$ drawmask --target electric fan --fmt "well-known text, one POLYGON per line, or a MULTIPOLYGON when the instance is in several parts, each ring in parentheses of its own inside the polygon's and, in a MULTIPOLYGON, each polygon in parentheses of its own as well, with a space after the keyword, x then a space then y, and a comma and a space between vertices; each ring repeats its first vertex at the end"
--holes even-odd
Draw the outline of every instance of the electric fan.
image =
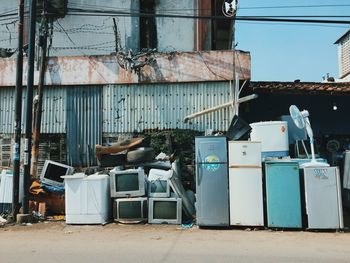
POLYGON ((295 105, 291 105, 289 109, 291 117, 293 120, 296 126, 300 129, 306 129, 308 135, 310 139, 311 157, 312 155, 311 161, 300 165, 302 168, 307 167, 327 167, 330 165, 322 162, 318 162, 315 157, 314 144, 314 140, 313 133, 309 119, 309 112, 306 110, 300 111, 295 105))

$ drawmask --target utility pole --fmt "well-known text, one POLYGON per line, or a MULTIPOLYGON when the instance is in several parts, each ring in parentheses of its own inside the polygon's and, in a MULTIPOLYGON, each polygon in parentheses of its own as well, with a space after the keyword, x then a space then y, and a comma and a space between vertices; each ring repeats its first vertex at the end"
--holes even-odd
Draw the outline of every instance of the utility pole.
POLYGON ((232 28, 231 45, 231 49, 233 53, 233 58, 232 62, 233 66, 233 78, 231 87, 232 101, 232 105, 233 113, 236 115, 240 114, 239 113, 239 80, 237 80, 236 71, 236 62, 235 41, 235 23, 236 15, 238 7, 238 0, 224 0, 223 3, 223 14, 227 17, 233 18, 232 19, 232 28))
POLYGON ((15 140, 13 156, 13 177, 12 200, 12 219, 15 220, 16 216, 19 211, 19 192, 20 170, 20 154, 21 132, 22 106, 23 70, 23 35, 24 13, 24 0, 19 0, 18 11, 19 22, 18 23, 18 39, 17 62, 16 82, 15 99, 15 104, 16 102, 15 111, 15 140))
POLYGON ((30 16, 29 39, 28 66, 27 87, 26 110, 25 134, 24 157, 24 167, 23 190, 23 200, 22 204, 23 210, 23 214, 29 214, 29 186, 31 178, 30 170, 31 160, 31 154, 32 132, 32 119, 33 97, 34 75, 34 67, 35 45, 36 17, 36 0, 30 0, 30 16))
POLYGON ((46 10, 46 5, 44 0, 43 3, 43 11, 41 20, 39 40, 40 52, 39 80, 38 85, 37 99, 34 110, 34 122, 33 141, 32 154, 31 175, 34 177, 38 177, 37 170, 38 161, 39 155, 39 145, 41 129, 43 94, 45 78, 46 64, 47 45, 48 29, 48 24, 46 10))

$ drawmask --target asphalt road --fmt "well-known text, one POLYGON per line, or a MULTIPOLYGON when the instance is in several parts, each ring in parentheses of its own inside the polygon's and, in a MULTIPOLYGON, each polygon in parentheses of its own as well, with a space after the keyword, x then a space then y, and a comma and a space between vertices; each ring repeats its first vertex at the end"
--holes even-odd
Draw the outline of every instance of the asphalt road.
POLYGON ((182 229, 178 226, 156 225, 123 225, 111 224, 104 226, 68 226, 62 222, 42 223, 29 226, 13 226, 0 228, 0 263, 24 262, 28 263, 49 262, 76 262, 80 263, 95 262, 150 262, 154 263, 167 262, 268 262, 350 262, 350 233, 293 232, 261 230, 257 231, 235 230, 211 230, 194 228, 190 229, 182 229))

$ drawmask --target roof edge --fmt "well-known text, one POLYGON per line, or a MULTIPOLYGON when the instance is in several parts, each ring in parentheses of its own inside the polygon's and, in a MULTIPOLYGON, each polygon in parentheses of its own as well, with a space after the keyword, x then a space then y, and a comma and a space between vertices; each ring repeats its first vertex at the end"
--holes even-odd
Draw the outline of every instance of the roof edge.
POLYGON ((334 44, 339 44, 339 42, 341 42, 350 32, 350 28, 347 32, 342 35, 339 39, 334 42, 334 44))

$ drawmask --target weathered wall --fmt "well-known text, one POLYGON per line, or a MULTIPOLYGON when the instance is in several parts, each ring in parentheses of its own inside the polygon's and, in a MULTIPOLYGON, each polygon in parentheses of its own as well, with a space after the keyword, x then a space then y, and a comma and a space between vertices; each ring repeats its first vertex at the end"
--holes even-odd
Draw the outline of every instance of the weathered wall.
MULTIPOLYGON (((193 19, 175 18, 162 18, 160 17, 156 19, 157 25, 158 46, 158 50, 163 51, 172 51, 176 50, 181 51, 194 51, 196 47, 194 45, 195 31, 195 27, 197 20, 193 19)), ((156 0, 156 13, 163 13, 175 14, 188 15, 192 16, 197 15, 196 6, 194 0, 180 0, 176 1, 170 0, 156 0)))
MULTIPOLYGON (((106 55, 115 51, 115 36, 113 28, 113 17, 116 18, 121 49, 127 50, 131 49, 137 52, 140 48, 140 18, 137 16, 125 15, 101 16, 96 15, 92 16, 83 14, 75 15, 69 14, 65 17, 53 22, 53 28, 52 45, 50 51, 50 56, 74 56, 97 55, 106 55)), ((184 51, 207 50, 211 50, 211 21, 207 20, 161 17, 155 18, 156 28, 157 47, 158 51, 184 51)), ((211 14, 211 0, 154 0, 154 8, 156 14, 160 14, 187 15, 191 16, 211 14)), ((136 13, 140 12, 140 0, 97 0, 93 1, 83 0, 68 0, 68 8, 98 10, 117 12, 136 13)), ((4 25, 5 22, 15 22, 17 15, 6 21, 0 21, 0 47, 5 48, 17 48, 17 35, 15 23, 4 25)), ((0 14, 10 10, 13 13, 17 13, 17 1, 9 0, 1 0, 0 9, 0 14)), ((39 29, 39 24, 37 24, 37 33, 39 29)))
MULTIPOLYGON (((90 55, 109 54, 115 51, 115 35, 113 29, 113 21, 112 17, 104 16, 96 16, 68 15, 64 18, 60 19, 54 23, 54 32, 51 56, 63 56, 80 55, 78 56, 90 55)), ((127 49, 139 50, 139 17, 120 16, 116 18, 121 47, 127 49)), ((68 7, 75 8, 96 9, 100 8, 128 12, 139 9, 139 0, 113 0, 115 1, 103 0, 92 1, 84 0, 69 0, 68 7)))
MULTIPOLYGON (((102 133, 128 133, 136 131, 155 129, 189 129, 203 131, 208 128, 219 130, 227 129, 231 114, 228 109, 221 110, 208 115, 197 118, 187 123, 182 122, 186 115, 228 102, 230 98, 230 86, 228 81, 216 82, 178 83, 119 85, 82 86, 54 86, 44 90, 42 126, 42 132, 50 134, 67 133, 74 142, 74 135, 77 141, 84 141, 92 143, 100 138, 102 133)), ((0 134, 10 134, 14 132, 14 88, 0 88, 0 134)), ((25 111, 23 107, 23 121, 25 111)))
MULTIPOLYGON (((47 85, 85 85, 139 83, 176 82, 193 82, 229 80, 233 77, 233 69, 232 65, 233 55, 233 51, 207 51, 209 52, 165 53, 154 54, 154 63, 147 65, 138 73, 123 69, 119 65, 115 56, 77 57, 53 57, 49 59, 45 79, 47 85)), ((16 59, 0 59, 0 86, 15 86, 16 72, 16 59)), ((237 52, 238 61, 236 67, 240 79, 250 79, 250 54, 246 52, 237 52)), ((27 77, 27 65, 25 60, 24 67, 24 83, 26 83, 27 77)), ((35 84, 38 80, 38 71, 35 71, 35 84)))
MULTIPOLYGON (((17 36, 16 27, 14 23, 12 24, 6 24, 13 21, 14 21, 16 17, 11 18, 11 17, 3 17, 6 18, 10 18, 9 20, 1 20, 0 23, 0 48, 16 48, 17 46, 17 36)), ((18 1, 10 0, 1 0, 0 3, 0 14, 2 14, 17 13, 18 1)))

